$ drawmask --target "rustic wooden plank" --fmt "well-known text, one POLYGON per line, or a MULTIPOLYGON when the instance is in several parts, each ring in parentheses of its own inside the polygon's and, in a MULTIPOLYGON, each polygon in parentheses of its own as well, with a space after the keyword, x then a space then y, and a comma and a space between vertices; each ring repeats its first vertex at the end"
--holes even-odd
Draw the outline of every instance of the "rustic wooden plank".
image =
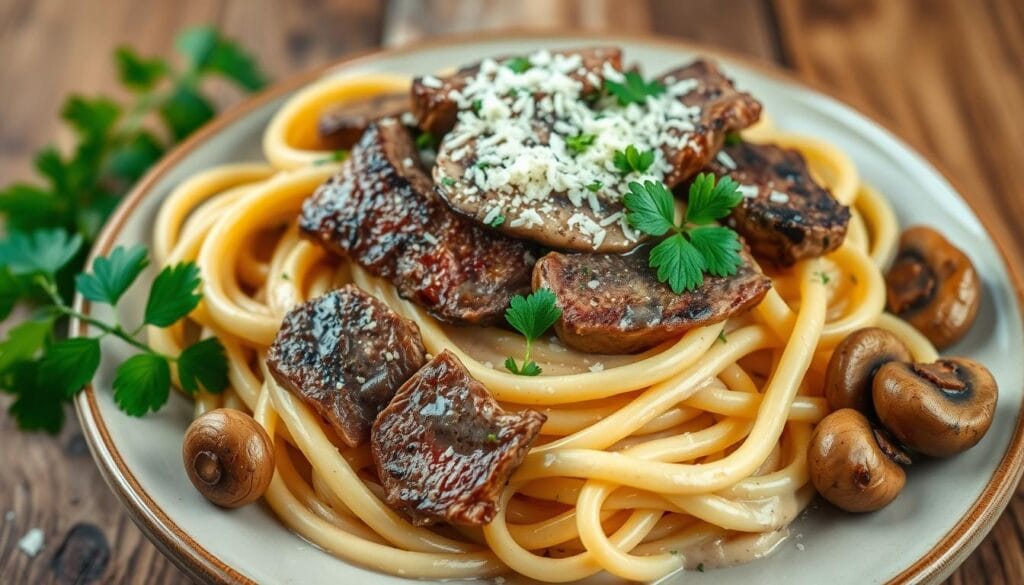
MULTIPOLYGON (((1024 221, 1024 173, 1021 166, 1024 154, 1024 6, 1018 0, 871 2, 774 0, 784 58, 800 75, 819 83, 849 103, 872 114, 907 141, 936 160, 983 216, 1018 270, 1024 257, 1024 232, 1019 227, 1024 221)), ((984 543, 950 579, 952 584, 987 583, 1024 583, 1024 502, 1019 492, 984 543)))
MULTIPOLYGON (((383 9, 375 0, 311 0, 300 3, 284 3, 267 0, 188 0, 140 3, 127 0, 11 0, 0 3, 0 54, 5 55, 0 71, 0 112, 4 112, 0 132, 0 181, 30 180, 32 153, 46 144, 70 139, 58 121, 58 110, 69 92, 120 94, 111 55, 116 43, 129 44, 143 54, 170 54, 175 33, 188 25, 211 22, 252 50, 271 77, 279 78, 350 51, 379 44, 383 9)), ((100 477, 69 408, 69 424, 57 438, 19 432, 6 412, 0 415, 0 516, 0 583, 24 583, 166 585, 186 583, 185 576, 144 537, 100 477), (33 527, 45 533, 45 548, 33 559, 18 550, 17 541, 33 527)), ((221 105, 237 101, 239 93, 224 86, 213 88, 221 105)), ((5 412, 11 401, 8 395, 0 395, 0 408, 5 412)))

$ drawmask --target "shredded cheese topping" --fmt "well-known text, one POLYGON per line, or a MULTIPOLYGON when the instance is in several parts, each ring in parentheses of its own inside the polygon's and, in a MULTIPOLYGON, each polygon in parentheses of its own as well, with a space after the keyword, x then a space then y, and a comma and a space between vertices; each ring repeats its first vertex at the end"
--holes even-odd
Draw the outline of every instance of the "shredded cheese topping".
MULTIPOLYGON (((552 197, 563 197, 581 211, 572 215, 567 227, 581 234, 596 248, 606 239, 608 226, 616 225, 631 242, 638 238, 620 211, 608 203, 618 204, 630 181, 661 181, 672 169, 663 152, 667 148, 701 148, 691 135, 702 110, 684 105, 680 98, 698 87, 697 79, 665 79, 666 90, 658 96, 647 96, 645 104, 620 105, 613 95, 588 100, 583 88, 602 88, 605 79, 621 83, 623 74, 606 61, 599 73, 585 68, 580 54, 561 55, 542 50, 529 55, 530 68, 519 73, 493 59, 486 59, 461 91, 453 88, 448 95, 459 107, 457 123, 440 144, 439 155, 446 154, 452 161, 467 164, 464 177, 449 177, 459 182, 468 202, 480 205, 485 218, 507 217, 509 227, 531 228, 553 222, 561 204, 552 197), (623 152, 631 145, 641 152, 653 151, 654 161, 644 172, 623 173, 614 165, 615 152, 623 152), (567 139, 585 135, 594 137, 580 153, 567 145, 567 139)), ((439 167, 440 179, 446 178, 444 167, 439 167)))

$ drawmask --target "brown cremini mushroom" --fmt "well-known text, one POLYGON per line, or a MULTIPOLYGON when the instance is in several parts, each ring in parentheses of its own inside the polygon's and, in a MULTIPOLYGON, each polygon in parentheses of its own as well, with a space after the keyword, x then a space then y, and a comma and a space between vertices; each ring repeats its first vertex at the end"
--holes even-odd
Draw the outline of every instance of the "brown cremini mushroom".
POLYGON ((905 473, 900 464, 910 464, 910 459, 890 441, 881 430, 873 428, 867 418, 859 412, 848 408, 835 411, 823 419, 812 434, 808 450, 808 468, 810 477, 816 489, 828 501, 847 512, 867 512, 881 509, 894 500, 905 484, 905 473))
POLYGON ((992 421, 997 401, 998 389, 995 379, 983 365, 965 358, 947 358, 928 364, 904 364, 892 362, 880 368, 873 381, 873 399, 876 412, 882 424, 906 447, 926 455, 942 457, 959 453, 977 444, 987 431, 992 421))
POLYGON ((831 409, 853 408, 868 416, 872 416, 872 381, 879 368, 886 363, 893 361, 910 362, 912 358, 910 351, 899 338, 892 333, 883 329, 872 327, 858 330, 847 336, 835 349, 830 359, 825 378, 824 393, 831 409))
POLYGON ((974 322, 980 305, 981 283, 970 259, 935 230, 920 225, 906 230, 901 237, 898 254, 886 276, 888 309, 911 324, 920 331, 940 349, 948 346, 960 339, 974 322))
POLYGON ((273 446, 269 437, 261 425, 248 415, 238 410, 221 408, 206 413, 195 419, 186 432, 183 444, 183 456, 185 468, 191 482, 204 497, 221 507, 236 508, 250 503, 261 497, 271 481, 274 470, 273 446))

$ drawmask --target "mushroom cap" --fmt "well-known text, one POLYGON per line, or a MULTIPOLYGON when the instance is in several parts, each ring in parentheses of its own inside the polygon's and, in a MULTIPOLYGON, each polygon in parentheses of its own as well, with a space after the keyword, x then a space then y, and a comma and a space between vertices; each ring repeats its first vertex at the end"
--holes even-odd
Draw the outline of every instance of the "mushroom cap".
POLYGON ((846 337, 835 349, 830 359, 825 378, 825 395, 830 407, 834 410, 845 408, 852 408, 870 417, 873 413, 872 400, 872 381, 879 368, 886 363, 892 361, 909 362, 913 360, 910 351, 896 335, 882 328, 870 327, 855 331, 846 337))
POLYGON ((905 446, 926 455, 942 457, 959 453, 977 444, 987 432, 993 418, 998 396, 998 385, 991 373, 980 363, 964 358, 939 359, 933 364, 910 364, 891 362, 879 369, 873 384, 873 399, 876 412, 882 424, 905 446))
POLYGON ((182 449, 185 468, 191 482, 206 499, 222 507, 233 508, 243 506, 260 498, 269 486, 275 468, 272 442, 263 427, 247 414, 234 409, 220 408, 208 412, 195 419, 186 432, 182 449))
POLYGON ((819 422, 812 435, 808 449, 808 471, 813 484, 823 498, 847 512, 867 512, 881 509, 894 500, 905 484, 905 472, 896 460, 909 464, 908 459, 886 439, 883 434, 872 428, 867 418, 858 411, 846 408, 835 411, 819 422))
MULTIPOLYGON (((631 240, 617 221, 601 226, 605 233, 603 240, 596 244, 590 237, 574 227, 570 220, 577 216, 585 217, 593 226, 606 223, 608 218, 625 212, 624 206, 619 202, 603 201, 599 212, 595 212, 589 205, 574 205, 565 193, 553 192, 540 204, 526 206, 536 212, 542 221, 519 224, 507 218, 494 228, 511 237, 528 240, 554 249, 623 254, 635 248, 648 237, 638 231, 631 240)), ((487 226, 497 201, 504 214, 504 204, 520 197, 483 191, 470 178, 474 175, 466 173, 476 162, 475 151, 456 159, 443 142, 433 172, 437 192, 454 212, 487 226)))
POLYGON ((940 349, 948 346, 960 339, 974 322, 980 305, 981 283, 970 259, 935 230, 920 225, 907 230, 902 234, 896 259, 886 275, 888 308, 920 331, 940 349))

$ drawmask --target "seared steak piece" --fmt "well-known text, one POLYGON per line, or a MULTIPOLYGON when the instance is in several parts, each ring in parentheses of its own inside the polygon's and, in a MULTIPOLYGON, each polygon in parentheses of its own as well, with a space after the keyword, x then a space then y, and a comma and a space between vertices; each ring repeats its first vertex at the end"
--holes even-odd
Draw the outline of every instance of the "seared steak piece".
POLYGON ((403 511, 418 525, 443 521, 455 524, 477 526, 490 522, 496 513, 502 488, 526 455, 547 416, 531 410, 513 413, 503 411, 483 385, 472 378, 454 354, 444 350, 405 383, 373 425, 371 449, 389 504, 403 511))
POLYGON ((410 135, 399 122, 389 118, 370 125, 339 172, 305 201, 299 223, 304 234, 336 253, 346 255, 369 271, 394 283, 400 295, 421 305, 438 318, 450 322, 481 324, 499 321, 511 296, 528 292, 530 276, 535 257, 528 246, 454 215, 436 196, 431 180, 422 168, 410 135))
POLYGON ((412 104, 408 93, 388 94, 370 96, 360 101, 351 101, 326 109, 321 115, 318 122, 318 136, 324 148, 335 150, 350 149, 358 140, 369 124, 386 117, 398 117, 402 114, 411 111, 412 104))
POLYGON ((771 288, 771 281, 753 266, 748 255, 743 253, 745 261, 732 277, 718 277, 706 274, 702 286, 692 291, 676 295, 668 285, 658 281, 654 270, 648 266, 648 249, 642 248, 629 255, 577 254, 551 253, 538 260, 533 277, 534 289, 548 288, 554 292, 563 317, 554 325, 557 335, 568 346, 591 353, 618 354, 636 352, 682 334, 689 329, 722 321, 755 306, 771 288))
POLYGON ((393 312, 388 306, 350 284, 298 306, 288 312, 267 356, 267 364, 275 380, 310 406, 333 426, 348 445, 358 446, 370 438, 370 429, 379 412, 390 402, 395 393, 425 362, 425 352, 417 325, 393 312))
POLYGON ((705 168, 717 176, 728 175, 739 182, 745 197, 724 222, 743 236, 756 256, 784 266, 792 265, 800 259, 820 256, 838 248, 844 240, 850 216, 849 209, 837 201, 827 189, 817 184, 810 175, 806 162, 800 152, 770 144, 754 144, 744 142, 724 148, 705 168))
MULTIPOLYGON (((458 106, 452 96, 452 91, 460 91, 465 88, 469 80, 480 72, 480 63, 459 68, 453 75, 442 78, 431 76, 419 76, 414 78, 412 88, 413 112, 419 121, 420 128, 439 137, 449 131, 455 124, 458 111, 458 106)), ((614 47, 597 47, 562 51, 556 51, 551 54, 563 55, 580 54, 583 64, 579 71, 571 76, 583 84, 583 95, 593 94, 601 90, 601 72, 605 63, 609 63, 615 70, 621 70, 621 50, 614 47), (595 74, 598 83, 594 84, 595 74)), ((496 58, 497 63, 507 63, 508 58, 496 58)))
POLYGON ((694 175, 711 160, 723 145, 726 134, 749 127, 759 120, 762 105, 748 93, 737 91, 731 80, 724 75, 715 63, 700 58, 689 65, 662 75, 659 80, 667 86, 684 79, 694 79, 698 83, 694 89, 679 99, 686 106, 698 108, 700 113, 691 132, 674 127, 669 131, 679 138, 679 142, 665 145, 662 150, 673 169, 664 178, 665 185, 672 187, 694 175))

